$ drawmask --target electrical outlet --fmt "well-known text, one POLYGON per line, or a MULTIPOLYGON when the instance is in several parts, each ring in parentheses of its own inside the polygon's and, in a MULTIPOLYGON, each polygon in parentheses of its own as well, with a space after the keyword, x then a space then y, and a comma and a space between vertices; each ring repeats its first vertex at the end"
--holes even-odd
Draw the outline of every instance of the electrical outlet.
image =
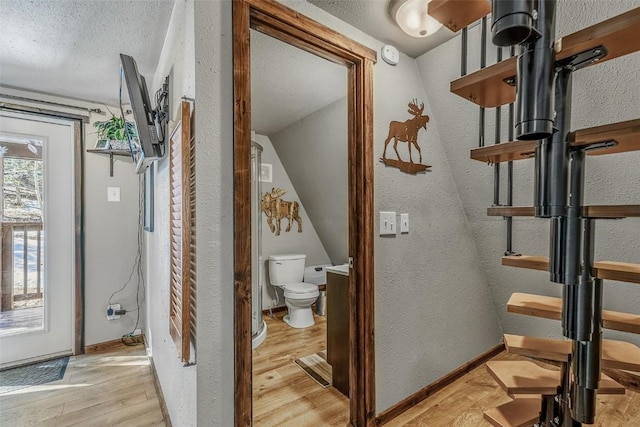
POLYGON ((107 306, 107 320, 115 320, 120 318, 120 315, 116 315, 115 312, 117 310, 121 310, 121 305, 119 304, 112 304, 107 306))
POLYGON ((134 330, 133 333, 134 336, 137 336, 142 334, 142 332, 140 328, 138 328, 134 330))

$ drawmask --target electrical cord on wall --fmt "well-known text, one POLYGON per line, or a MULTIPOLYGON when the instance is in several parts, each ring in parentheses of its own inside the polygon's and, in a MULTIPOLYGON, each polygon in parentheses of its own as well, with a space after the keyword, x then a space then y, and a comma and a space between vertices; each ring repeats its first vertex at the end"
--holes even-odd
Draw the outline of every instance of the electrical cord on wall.
MULTIPOLYGON (((120 289, 111 294, 108 302, 111 306, 113 297, 117 294, 125 290, 132 281, 135 272, 136 274, 137 283, 136 296, 136 308, 131 310, 124 310, 127 312, 136 312, 136 322, 131 332, 123 335, 121 339, 124 345, 134 346, 143 342, 133 334, 138 327, 140 319, 140 308, 146 297, 144 273, 141 261, 142 257, 143 223, 143 198, 139 196, 138 217, 137 252, 128 280, 124 284, 120 289)), ((139 192, 144 191, 142 180, 140 177, 139 182, 139 192)))

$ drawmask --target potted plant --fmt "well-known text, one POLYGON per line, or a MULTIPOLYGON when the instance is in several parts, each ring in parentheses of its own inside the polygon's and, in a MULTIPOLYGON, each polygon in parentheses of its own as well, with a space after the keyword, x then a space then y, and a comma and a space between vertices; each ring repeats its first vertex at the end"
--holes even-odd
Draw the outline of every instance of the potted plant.
POLYGON ((137 139, 137 132, 133 122, 126 121, 123 117, 119 117, 110 112, 111 114, 111 118, 104 121, 98 121, 93 123, 94 128, 96 128, 98 136, 98 140, 95 148, 119 150, 129 150, 129 140, 133 139, 137 139))

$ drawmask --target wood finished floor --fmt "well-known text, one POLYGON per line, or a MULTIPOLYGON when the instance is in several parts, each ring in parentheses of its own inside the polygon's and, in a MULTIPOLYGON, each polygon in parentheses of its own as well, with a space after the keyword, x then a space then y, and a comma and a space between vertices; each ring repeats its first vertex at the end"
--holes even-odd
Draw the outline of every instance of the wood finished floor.
POLYGON ((287 312, 277 312, 274 318, 263 316, 268 328, 267 338, 253 353, 253 415, 254 425, 260 427, 289 426, 293 427, 310 426, 347 426, 349 417, 349 404, 348 399, 332 387, 323 388, 294 363, 295 359, 322 351, 326 349, 326 318, 322 316, 315 316, 316 323, 312 328, 296 329, 290 327, 281 320, 287 312))
MULTIPOLYGON (((72 357, 62 380, 5 394, 0 395, 0 425, 16 427, 37 426, 57 427, 68 426, 165 426, 153 381, 153 376, 143 346, 121 348, 104 352, 72 357)), ((267 339, 254 353, 254 425, 263 427, 288 426, 305 427, 344 426, 348 425, 348 399, 331 387, 323 388, 302 371, 293 361, 297 358, 326 349, 326 318, 317 316, 315 327, 300 330, 292 329, 282 322, 283 313, 277 313, 277 319, 265 317, 269 329, 267 339)), ((433 395, 386 424, 391 427, 410 426, 448 426, 473 427, 490 425, 482 419, 482 411, 508 401, 507 397, 482 366, 433 395)), ((625 396, 603 396, 599 398, 595 425, 599 427, 640 427, 640 394, 628 391, 625 396)), ((493 360, 522 358, 504 353, 493 360)))
POLYGON ((64 376, 61 380, 0 395, 0 425, 16 427, 39 426, 53 427, 82 426, 164 426, 163 417, 155 387, 149 360, 146 356, 144 346, 140 345, 133 347, 123 347, 110 351, 71 357, 64 376))
MULTIPOLYGON (((292 362, 297 358, 326 349, 326 318, 316 316, 316 326, 301 330, 291 329, 281 320, 285 313, 276 313, 276 319, 264 316, 268 329, 267 340, 253 352, 254 425, 263 427, 284 426, 308 427, 325 426, 347 426, 349 406, 346 398, 331 387, 323 389, 292 362)), ((413 407, 385 425, 391 427, 411 426, 438 427, 469 427, 490 426, 483 418, 483 411, 509 401, 508 397, 490 376, 483 365, 413 407)), ((595 427, 640 427, 640 394, 628 391, 624 396, 600 396, 595 427)), ((519 356, 502 353, 492 360, 529 360, 519 356)))
MULTIPOLYGON (((447 427, 452 426, 465 427, 492 426, 483 420, 483 411, 500 405, 509 401, 509 398, 490 376, 487 371, 485 365, 483 365, 426 399, 385 425, 390 427, 411 426, 447 427)), ((633 427, 640 426, 640 394, 632 392, 627 390, 626 395, 605 395, 598 397, 597 414, 594 426, 601 427, 633 427)), ((502 353, 491 360, 530 360, 523 357, 506 353, 502 353)), ((549 365, 539 364, 550 369, 556 369, 549 365)))

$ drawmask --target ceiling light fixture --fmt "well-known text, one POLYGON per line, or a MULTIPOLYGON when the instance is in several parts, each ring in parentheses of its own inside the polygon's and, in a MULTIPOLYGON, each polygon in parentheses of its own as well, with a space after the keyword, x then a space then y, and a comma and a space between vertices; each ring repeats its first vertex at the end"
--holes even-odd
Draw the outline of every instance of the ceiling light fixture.
POLYGON ((428 14, 428 3, 432 0, 391 0, 390 7, 390 12, 391 16, 402 30, 407 34, 413 37, 420 38, 428 36, 439 30, 443 25, 428 14))

